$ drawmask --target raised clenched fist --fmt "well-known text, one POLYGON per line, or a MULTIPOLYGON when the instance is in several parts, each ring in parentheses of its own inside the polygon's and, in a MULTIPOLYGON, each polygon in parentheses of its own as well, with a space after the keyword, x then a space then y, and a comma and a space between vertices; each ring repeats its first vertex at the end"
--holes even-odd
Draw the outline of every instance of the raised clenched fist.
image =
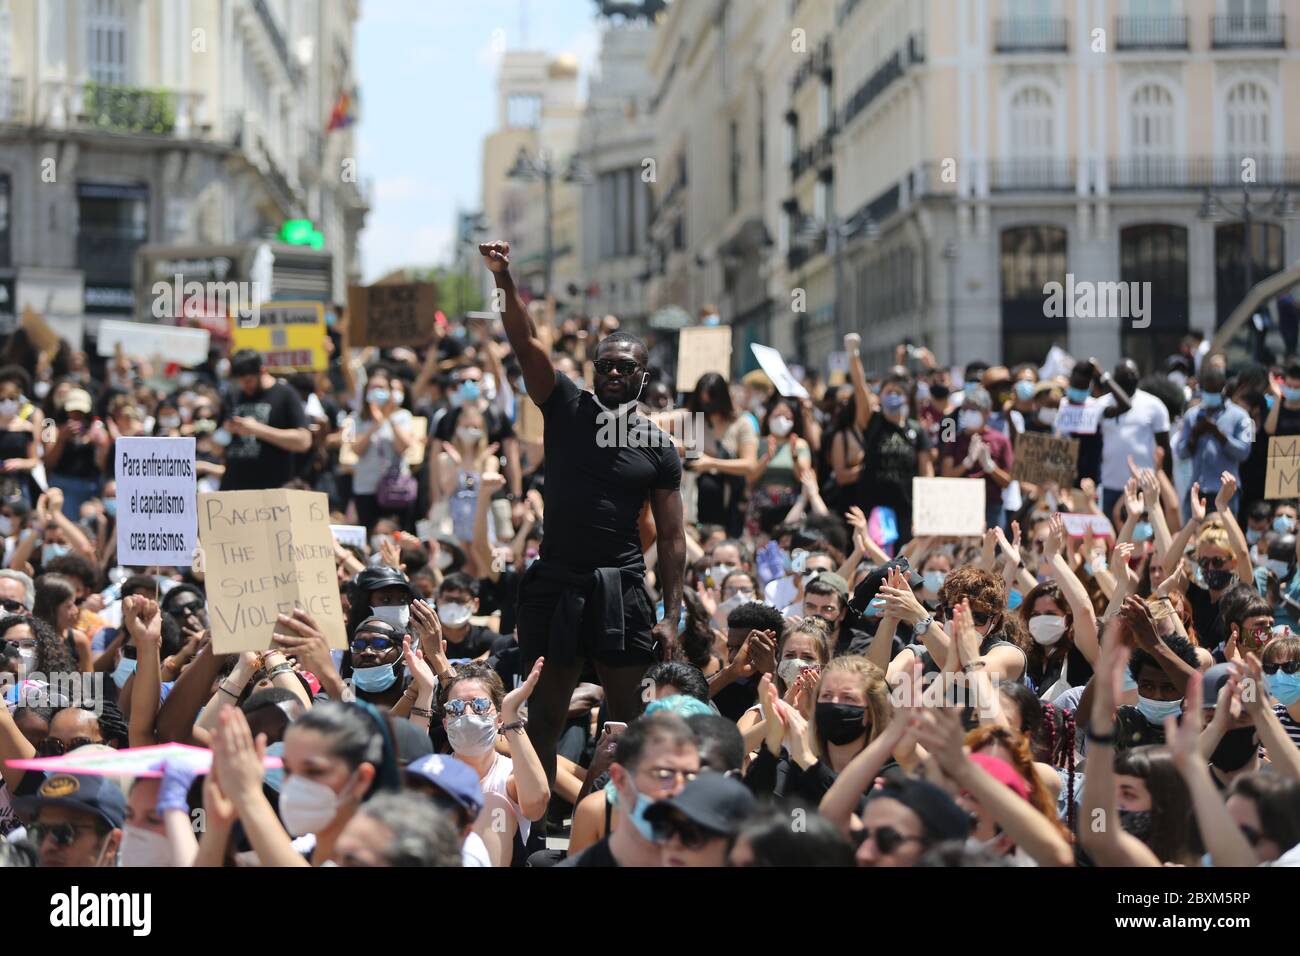
POLYGON ((495 273, 499 273, 507 271, 509 267, 509 257, 510 247, 508 242, 503 240, 479 244, 479 250, 489 270, 495 273))

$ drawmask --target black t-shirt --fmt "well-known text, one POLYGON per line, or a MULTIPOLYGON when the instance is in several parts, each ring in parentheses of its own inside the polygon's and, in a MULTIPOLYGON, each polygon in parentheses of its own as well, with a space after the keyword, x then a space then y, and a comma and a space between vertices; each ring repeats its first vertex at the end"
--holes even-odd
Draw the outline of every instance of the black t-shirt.
POLYGON ((869 422, 863 440, 864 454, 864 467, 861 473, 861 499, 873 506, 886 506, 910 517, 912 480, 918 476, 917 453, 930 449, 931 444, 924 426, 916 420, 907 419, 899 426, 887 420, 883 414, 873 414, 869 422))
POLYGON ((1154 725, 1147 721, 1134 705, 1122 705, 1116 709, 1114 720, 1115 724, 1114 730, 1115 740, 1113 746, 1116 751, 1147 745, 1161 745, 1165 743, 1164 727, 1154 725))
POLYGON ((596 417, 606 418, 592 394, 579 390, 567 376, 557 374, 554 390, 542 407, 545 424, 545 472, 546 494, 543 538, 540 548, 540 559, 579 572, 607 566, 642 572, 644 564, 638 526, 639 515, 652 490, 679 490, 682 468, 678 454, 666 435, 633 410, 628 413, 626 440, 598 441, 598 436, 621 430, 609 424, 603 430, 596 417))
POLYGON ((470 625, 467 633, 462 641, 454 643, 444 629, 443 638, 447 641, 446 655, 448 659, 452 661, 477 658, 492 649, 494 642, 498 641, 501 636, 486 626, 478 625, 470 625))
POLYGON ((720 713, 729 720, 736 721, 757 702, 757 695, 760 677, 756 675, 750 678, 735 681, 722 689, 713 697, 712 701, 720 713))
POLYGON ((501 679, 507 693, 521 685, 523 678, 521 654, 521 649, 513 637, 507 636, 495 645, 489 658, 488 663, 501 679), (504 647, 501 642, 508 642, 504 647))
POLYGON ((619 867, 609 848, 609 838, 606 837, 583 850, 575 856, 570 856, 556 865, 558 867, 619 867))
MULTIPOLYGON (((279 488, 291 480, 295 473, 295 455, 250 435, 234 436, 226 450, 226 470, 221 483, 222 491, 279 488)), ((238 390, 228 398, 223 408, 222 422, 236 416, 249 417, 277 429, 307 428, 307 422, 303 404, 296 391, 285 384, 278 382, 248 398, 238 390)))
MULTIPOLYGON (((1079 451, 1077 460, 1076 475, 1077 480, 1087 477, 1100 485, 1100 475, 1103 439, 1102 428, 1099 423, 1096 433, 1092 434, 1071 433, 1062 437, 1073 438, 1079 442, 1079 451)), ((1061 409, 1074 403, 1062 402, 1061 409)))
POLYGON ((486 616, 500 610, 499 630, 501 634, 512 634, 515 629, 520 573, 512 569, 506 569, 501 572, 495 582, 488 577, 480 578, 479 613, 486 616))
POLYGON ((1273 434, 1277 436, 1294 435, 1300 435, 1300 408, 1288 408, 1284 402, 1279 410, 1277 426, 1273 434))

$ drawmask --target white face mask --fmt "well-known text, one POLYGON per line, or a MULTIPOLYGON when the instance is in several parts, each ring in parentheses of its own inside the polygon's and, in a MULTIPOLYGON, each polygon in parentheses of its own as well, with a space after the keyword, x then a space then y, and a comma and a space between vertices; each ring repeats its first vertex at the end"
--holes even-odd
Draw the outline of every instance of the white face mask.
POLYGON ((467 444, 475 444, 483 438, 483 430, 478 428, 465 427, 456 429, 457 437, 467 444))
POLYGON ((446 730, 448 740, 456 753, 475 758, 487 753, 494 746, 497 735, 496 717, 492 715, 479 715, 467 712, 447 722, 446 730))
POLYGON ((779 438, 787 437, 793 429, 794 425, 793 419, 782 417, 774 417, 769 420, 769 430, 771 434, 779 438))
POLYGON ((12 519, 8 516, 0 515, 0 535, 7 536, 12 533, 12 519))
POLYGON ((280 817, 291 836, 297 837, 310 833, 318 833, 326 828, 335 818, 342 800, 328 785, 310 780, 300 775, 292 775, 287 780, 280 795, 279 802, 280 817))
POLYGON ((1043 407, 1038 410, 1037 416, 1040 423, 1047 426, 1053 426, 1056 420, 1058 409, 1051 407, 1043 407))
POLYGON ((736 569, 735 566, 721 564, 711 567, 708 571, 708 575, 714 587, 721 587, 723 582, 727 575, 736 569))
POLYGON ((396 628, 405 629, 409 623, 410 615, 410 608, 406 605, 371 607, 372 616, 396 628))
POLYGON ((18 401, 13 399, 0 400, 0 416, 8 417, 17 414, 19 407, 18 401))
POLYGON ((979 431, 982 427, 984 422, 984 416, 980 411, 972 409, 965 409, 961 411, 959 418, 959 425, 962 430, 973 432, 979 431))
POLYGON ((23 673, 24 679, 28 678, 36 671, 37 663, 37 655, 35 650, 30 648, 20 648, 19 652, 23 667, 23 673))
POLYGON ((120 865, 124 867, 169 867, 174 865, 170 844, 166 836, 138 826, 126 824, 123 829, 123 834, 120 851, 120 865))
POLYGON ((1049 646, 1058 642, 1064 634, 1066 627, 1064 617, 1055 615, 1038 615, 1030 618, 1028 628, 1034 640, 1040 645, 1049 646))
POLYGON ((466 605, 453 602, 440 603, 437 610, 440 621, 445 625, 452 627, 458 627, 466 623, 471 616, 470 608, 466 605))
POLYGON ((788 687, 794 683, 804 668, 815 666, 813 661, 794 658, 782 660, 779 664, 777 672, 778 676, 788 687))

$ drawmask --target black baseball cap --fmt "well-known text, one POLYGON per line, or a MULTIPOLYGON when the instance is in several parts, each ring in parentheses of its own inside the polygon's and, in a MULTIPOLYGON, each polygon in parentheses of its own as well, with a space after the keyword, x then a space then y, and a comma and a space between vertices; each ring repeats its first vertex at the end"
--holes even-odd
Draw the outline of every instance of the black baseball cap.
POLYGON ((368 593, 388 587, 400 587, 406 590, 412 599, 419 596, 412 587, 404 574, 400 571, 387 565, 381 565, 364 569, 353 578, 353 585, 356 590, 363 593, 368 593))
POLYGON ((121 789, 110 778, 92 775, 59 773, 50 776, 40 784, 35 794, 24 796, 14 796, 11 801, 15 809, 34 818, 42 806, 63 806, 96 814, 116 830, 124 826, 126 811, 126 798, 121 789))
POLYGON ((928 839, 932 842, 965 839, 970 835, 972 824, 971 815, 960 807, 943 789, 933 783, 915 778, 895 776, 887 782, 885 787, 877 791, 871 799, 888 798, 896 800, 911 810, 921 819, 928 839))
POLYGON ((859 614, 863 614, 870 603, 876 596, 881 585, 886 582, 891 571, 897 569, 902 573, 909 586, 915 590, 923 586, 925 580, 913 570, 907 557, 903 556, 895 559, 884 565, 879 566, 864 578, 854 591, 852 598, 848 602, 849 607, 859 614))
POLYGON ((710 771, 703 771, 682 789, 676 796, 655 802, 645 812, 646 820, 652 823, 675 811, 702 827, 718 834, 730 836, 737 832, 756 810, 758 805, 754 796, 744 784, 726 775, 710 771))

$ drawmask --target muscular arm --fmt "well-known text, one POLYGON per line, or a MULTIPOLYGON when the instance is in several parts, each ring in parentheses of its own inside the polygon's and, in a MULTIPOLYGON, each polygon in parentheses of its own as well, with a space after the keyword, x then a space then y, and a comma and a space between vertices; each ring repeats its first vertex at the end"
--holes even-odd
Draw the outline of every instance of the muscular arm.
POLYGON ((479 249, 493 275, 498 293, 504 297, 503 324, 510 344, 519 362, 529 397, 540 406, 548 400, 555 386, 556 373, 529 314, 519 295, 509 270, 509 243, 494 242, 480 245, 479 249))
MULTIPOLYGON (((658 569, 658 584, 663 598, 664 614, 663 621, 671 625, 674 641, 676 628, 682 604, 682 591, 686 554, 682 494, 676 489, 654 489, 651 494, 651 507, 657 532, 656 540, 659 558, 658 569)), ((670 659, 670 648, 665 648, 664 659, 670 659)))

